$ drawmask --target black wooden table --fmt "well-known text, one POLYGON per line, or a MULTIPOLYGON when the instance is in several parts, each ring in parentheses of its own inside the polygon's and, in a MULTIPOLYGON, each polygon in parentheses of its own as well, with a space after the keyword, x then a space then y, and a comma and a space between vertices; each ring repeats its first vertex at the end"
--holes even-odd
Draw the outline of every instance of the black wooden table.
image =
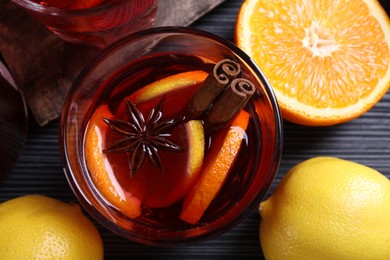
MULTIPOLYGON (((282 161, 276 178, 269 193, 274 189, 289 168, 306 159, 317 156, 334 156, 354 161, 376 169, 390 178, 390 91, 386 96, 371 110, 359 118, 347 123, 330 127, 306 127, 284 122, 284 147, 282 161)), ((43 127, 39 127, 30 117, 28 134, 25 148, 14 170, 3 184, 0 184, 0 202, 22 195, 38 193, 65 201, 72 201, 76 200, 65 178, 61 164, 58 143, 58 133, 59 121, 54 121, 43 127)), ((258 226, 260 219, 256 211, 252 215, 232 230, 215 239, 194 245, 177 248, 159 248, 143 246, 124 239, 112 233, 96 223, 104 240, 105 259, 215 259, 263 259, 258 238, 258 226)), ((228 0, 195 23, 193 27, 211 32, 232 41, 236 16, 243 0, 228 0)), ((382 4, 389 13, 390 6, 382 1, 382 4)))

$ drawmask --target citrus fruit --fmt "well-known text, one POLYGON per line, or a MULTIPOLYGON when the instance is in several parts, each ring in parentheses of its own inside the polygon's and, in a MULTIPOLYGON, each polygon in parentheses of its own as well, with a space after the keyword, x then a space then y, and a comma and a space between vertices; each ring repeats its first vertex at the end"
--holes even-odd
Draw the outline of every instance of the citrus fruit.
MULTIPOLYGON (((164 113, 167 114, 176 113, 186 108, 188 101, 187 100, 200 84, 204 81, 208 74, 205 71, 198 70, 185 72, 172 75, 153 82, 136 91, 128 97, 129 100, 137 105, 142 110, 151 110, 156 104, 156 102, 147 102, 153 100, 157 101, 162 98, 166 98, 164 103, 174 102, 174 106, 164 106, 164 113)), ((121 115, 125 113, 125 102, 123 101, 116 110, 115 113, 121 115)))
POLYGON ((182 210, 180 217, 183 221, 193 224, 198 222, 206 210, 221 188, 233 164, 238 153, 243 139, 245 135, 245 131, 248 125, 249 119, 249 114, 242 109, 234 119, 230 127, 221 141, 217 140, 216 143, 221 145, 212 147, 210 153, 211 159, 205 162, 200 173, 200 176, 193 188, 185 197, 182 210))
POLYGON ((205 143, 204 130, 201 121, 197 120, 191 120, 185 124, 187 134, 188 142, 188 147, 191 147, 188 152, 189 152, 187 163, 188 175, 192 176, 193 175, 197 174, 200 170, 202 166, 204 157, 205 143))
POLYGON ((77 204, 69 204, 41 195, 28 195, 15 198, 0 204, 0 259, 63 259, 92 259, 103 259, 103 245, 102 240, 96 228, 88 218, 84 216, 80 208, 77 204))
POLYGON ((246 0, 240 9, 236 24, 235 39, 236 44, 248 54, 260 67, 272 86, 280 106, 283 117, 287 120, 298 124, 315 126, 332 125, 348 121, 358 117, 370 109, 382 98, 389 88, 390 84, 390 23, 389 18, 376 0, 342 0, 338 1, 330 0, 286 1, 246 0))
POLYGON ((108 160, 107 155, 103 151, 103 144, 104 144, 108 127, 102 119, 105 118, 111 118, 112 116, 107 105, 102 105, 94 112, 88 124, 84 143, 85 143, 84 151, 86 164, 91 177, 95 185, 99 191, 112 205, 116 207, 125 215, 131 218, 137 218, 141 213, 141 204, 139 200, 131 194, 124 192, 121 186, 113 172, 111 165, 108 160))
POLYGON ((269 199, 261 203, 260 208, 261 219, 260 230, 261 245, 266 259, 327 259, 344 259, 348 260, 359 259, 390 259, 390 181, 383 175, 371 168, 349 161, 331 157, 317 157, 305 161, 292 168, 281 181, 269 199))
POLYGON ((166 94, 170 92, 190 87, 200 83, 204 81, 208 74, 206 72, 199 70, 195 71, 192 71, 175 74, 154 82, 142 88, 134 93, 130 96, 130 100, 135 103, 141 103, 166 94))

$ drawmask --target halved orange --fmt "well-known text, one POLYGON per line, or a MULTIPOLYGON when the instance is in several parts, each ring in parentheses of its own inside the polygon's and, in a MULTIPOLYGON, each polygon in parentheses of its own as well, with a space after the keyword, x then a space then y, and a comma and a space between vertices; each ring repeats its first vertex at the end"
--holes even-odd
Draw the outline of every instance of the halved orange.
POLYGON ((371 108, 385 95, 390 85, 390 23, 389 18, 376 0, 309 0, 305 1, 293 0, 288 1, 246 0, 240 9, 236 24, 235 39, 236 44, 255 60, 268 79, 275 92, 283 117, 287 120, 304 125, 332 125, 348 121, 360 116, 371 108))
POLYGON ((96 109, 90 120, 86 131, 84 151, 86 164, 91 177, 96 187, 103 197, 108 200, 111 204, 119 209, 122 213, 130 218, 137 218, 141 213, 141 204, 140 200, 128 192, 124 191, 113 172, 111 165, 108 160, 107 155, 103 151, 104 147, 103 147, 108 127, 102 119, 105 118, 112 118, 112 115, 106 105, 102 105, 96 109))
POLYGON ((220 142, 217 141, 217 146, 212 147, 209 153, 211 157, 205 162, 200 173, 200 176, 193 188, 186 196, 183 203, 182 211, 179 217, 184 221, 193 224, 198 222, 223 185, 239 151, 249 120, 249 114, 242 109, 237 116, 233 120, 229 129, 220 142))

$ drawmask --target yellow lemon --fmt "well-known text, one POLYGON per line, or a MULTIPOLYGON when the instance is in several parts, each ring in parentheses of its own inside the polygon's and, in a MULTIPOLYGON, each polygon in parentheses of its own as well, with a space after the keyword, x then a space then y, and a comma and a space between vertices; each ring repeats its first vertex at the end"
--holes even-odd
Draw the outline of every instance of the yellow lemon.
POLYGON ((102 240, 96 228, 88 218, 82 214, 80 207, 76 204, 68 204, 54 199, 39 195, 28 195, 16 198, 0 204, 0 259, 10 259, 14 260, 31 259, 81 259, 85 260, 89 259, 94 260, 103 259, 103 245, 102 240))
POLYGON ((270 198, 260 204, 261 219, 260 230, 260 239, 263 252, 267 260, 278 259, 314 259, 318 260, 327 259, 361 259, 390 260, 390 180, 375 170, 357 163, 330 157, 317 157, 303 162, 292 168, 282 180, 270 198))

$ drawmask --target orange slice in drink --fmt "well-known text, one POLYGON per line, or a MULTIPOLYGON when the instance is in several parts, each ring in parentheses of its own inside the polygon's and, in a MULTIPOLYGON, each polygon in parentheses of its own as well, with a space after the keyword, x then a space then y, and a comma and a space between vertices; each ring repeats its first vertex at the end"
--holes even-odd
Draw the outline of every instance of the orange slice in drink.
POLYGON ((138 199, 128 192, 124 191, 115 176, 107 157, 103 152, 103 146, 108 128, 102 119, 105 118, 112 118, 112 115, 106 105, 102 105, 96 109, 91 118, 87 127, 85 139, 85 146, 84 151, 86 164, 91 177, 96 187, 103 197, 109 201, 112 205, 116 207, 125 215, 130 218, 137 218, 141 213, 141 203, 138 199))
POLYGON ((204 81, 208 74, 206 72, 199 70, 193 71, 179 73, 162 79, 154 82, 148 85, 137 91, 130 96, 130 100, 135 103, 141 103, 166 94, 175 91, 193 86, 198 84, 204 81))
MULTIPOLYGON (((164 106, 164 114, 171 115, 176 113, 185 109, 188 103, 188 100, 191 96, 192 92, 195 92, 197 86, 204 81, 208 74, 201 70, 185 72, 172 75, 151 83, 135 92, 128 97, 130 101, 138 105, 143 104, 138 107, 142 110, 149 111, 160 101, 158 98, 166 97, 164 104, 173 102, 175 105, 164 106), (153 99, 157 102, 146 102, 153 99)), ((117 109, 116 114, 121 115, 125 113, 125 102, 123 101, 117 109)))
POLYGON ((249 119, 249 114, 242 109, 239 114, 236 116, 226 134, 221 142, 216 142, 218 146, 212 147, 209 153, 211 157, 204 164, 200 173, 200 176, 193 188, 184 199, 182 211, 179 217, 184 221, 193 224, 198 222, 223 185, 239 151, 243 139, 245 135, 245 131, 248 125, 249 119))
POLYGON ((318 126, 323 125, 332 125, 348 121, 360 116, 371 108, 382 98, 389 88, 390 84, 390 23, 389 18, 376 0, 358 0, 348 1, 322 0, 324 1, 310 0, 304 1, 294 0, 288 1, 246 0, 240 9, 236 24, 235 39, 236 44, 255 60, 265 74, 274 90, 284 118, 297 124, 318 126))
POLYGON ((185 124, 185 128, 187 133, 188 145, 188 151, 187 168, 188 174, 194 178, 198 175, 203 163, 205 146, 205 141, 203 125, 200 120, 191 120, 185 124))

